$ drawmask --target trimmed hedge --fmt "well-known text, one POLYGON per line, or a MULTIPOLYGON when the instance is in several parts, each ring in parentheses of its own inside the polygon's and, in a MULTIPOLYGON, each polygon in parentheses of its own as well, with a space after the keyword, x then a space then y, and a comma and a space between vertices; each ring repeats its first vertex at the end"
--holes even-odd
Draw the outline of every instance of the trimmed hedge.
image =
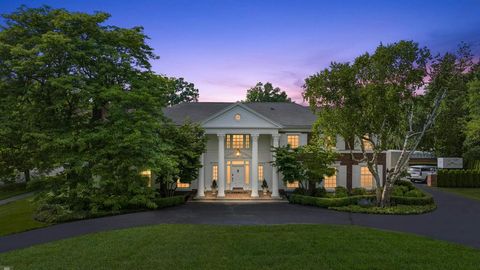
POLYGON ((412 197, 396 196, 392 196, 391 199, 391 204, 394 205, 427 205, 435 203, 433 197, 429 195, 426 195, 422 197, 412 197))
POLYGON ((186 201, 186 196, 184 195, 179 195, 175 196, 162 198, 158 198, 154 201, 157 205, 157 209, 184 204, 186 201))
POLYGON ((315 197, 296 194, 293 194, 288 197, 290 203, 315 206, 324 208, 335 207, 345 206, 358 203, 358 201, 362 199, 375 200, 375 195, 361 195, 346 197, 335 198, 315 197))
POLYGON ((476 188, 480 187, 480 170, 439 170, 437 174, 437 187, 465 187, 476 188))

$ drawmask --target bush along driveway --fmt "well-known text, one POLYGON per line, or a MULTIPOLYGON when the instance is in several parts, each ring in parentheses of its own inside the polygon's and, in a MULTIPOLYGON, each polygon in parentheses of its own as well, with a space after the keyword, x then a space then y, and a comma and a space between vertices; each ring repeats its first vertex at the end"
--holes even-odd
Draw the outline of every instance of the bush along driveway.
POLYGON ((254 203, 226 203, 190 202, 185 205, 177 206, 154 211, 135 213, 66 223, 12 235, 0 237, 0 252, 26 247, 36 244, 102 231, 157 224, 210 224, 233 225, 286 224, 340 224, 364 226, 382 229, 412 233, 437 239, 449 241, 480 248, 480 235, 477 230, 480 226, 480 202, 468 199, 436 189, 422 187, 420 188, 433 196, 437 205, 437 210, 421 215, 377 215, 341 212, 315 207, 283 203, 258 204, 254 203))

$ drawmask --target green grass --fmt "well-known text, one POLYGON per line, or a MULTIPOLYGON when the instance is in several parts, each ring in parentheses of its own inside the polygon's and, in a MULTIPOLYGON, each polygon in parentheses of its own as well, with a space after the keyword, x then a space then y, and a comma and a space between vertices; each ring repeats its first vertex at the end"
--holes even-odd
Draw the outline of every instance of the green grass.
POLYGON ((0 265, 11 266, 14 270, 29 269, 130 269, 297 269, 436 269, 477 269, 480 264, 480 250, 408 234, 389 232, 353 226, 309 225, 237 226, 191 225, 174 225, 170 224, 136 228, 92 234, 0 254, 0 265))
POLYGON ((0 187, 0 200, 6 199, 14 196, 22 194, 28 192, 24 183, 21 183, 17 184, 11 184, 3 186, 0 187))
POLYGON ((339 211, 359 213, 376 214, 383 214, 402 215, 421 214, 425 213, 430 212, 436 209, 436 204, 429 204, 427 205, 398 205, 391 207, 385 207, 385 208, 374 206, 368 207, 364 207, 357 205, 352 205, 337 207, 328 207, 331 209, 339 211))
POLYGON ((480 188, 440 188, 440 190, 441 190, 453 193, 469 198, 473 199, 480 200, 480 188))
POLYGON ((29 230, 36 228, 47 226, 47 224, 39 222, 33 219, 34 208, 29 198, 5 204, 0 206, 0 236, 14 233, 29 230))

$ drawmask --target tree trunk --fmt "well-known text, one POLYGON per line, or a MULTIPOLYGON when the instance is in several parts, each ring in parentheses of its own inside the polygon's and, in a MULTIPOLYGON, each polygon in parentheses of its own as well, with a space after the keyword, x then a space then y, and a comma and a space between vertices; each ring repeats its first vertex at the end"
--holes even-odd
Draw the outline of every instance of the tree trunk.
POLYGON ((381 194, 380 207, 388 207, 391 205, 390 200, 391 196, 391 192, 393 188, 393 187, 388 181, 381 191, 381 194))
POLYGON ((27 169, 24 171, 24 176, 26 184, 27 183, 29 182, 31 178, 30 171, 31 170, 27 169))
POLYGON ((311 196, 312 195, 315 193, 315 189, 316 183, 315 181, 309 181, 308 184, 308 192, 311 196))

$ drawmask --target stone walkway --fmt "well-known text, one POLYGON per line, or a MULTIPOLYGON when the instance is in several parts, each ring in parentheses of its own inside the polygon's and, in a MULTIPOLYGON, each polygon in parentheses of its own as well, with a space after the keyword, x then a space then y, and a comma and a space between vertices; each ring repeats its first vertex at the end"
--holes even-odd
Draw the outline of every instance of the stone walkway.
POLYGON ((421 215, 397 216, 357 214, 353 214, 312 207, 282 203, 189 202, 185 205, 154 211, 136 213, 65 223, 3 237, 0 237, 0 252, 27 247, 38 244, 96 232, 140 226, 159 224, 205 224, 238 225, 293 224, 332 224, 357 225, 395 231, 405 232, 458 243, 474 247, 480 248, 480 201, 476 201, 428 187, 421 187, 433 195, 439 208, 434 212, 421 215))

